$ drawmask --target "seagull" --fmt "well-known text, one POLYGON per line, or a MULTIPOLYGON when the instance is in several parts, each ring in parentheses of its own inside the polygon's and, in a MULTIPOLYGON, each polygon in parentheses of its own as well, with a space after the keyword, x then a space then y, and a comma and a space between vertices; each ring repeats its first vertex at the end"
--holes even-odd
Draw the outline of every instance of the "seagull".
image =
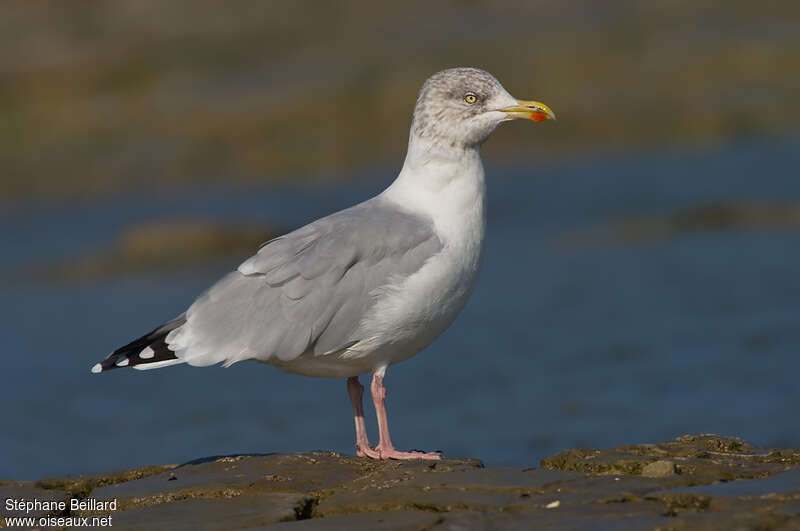
POLYGON ((346 378, 355 423, 357 456, 378 459, 440 459, 439 452, 397 451, 389 435, 384 378, 387 368, 420 352, 449 327, 464 306, 475 285, 481 259, 486 219, 485 175, 479 147, 501 123, 518 118, 539 122, 556 117, 545 103, 514 99, 488 71, 463 67, 439 71, 424 82, 414 109, 406 158, 400 173, 387 189, 371 199, 322 218, 262 245, 257 252, 207 290, 182 314, 115 351, 91 368, 93 374, 124 367, 145 370, 186 363, 193 366, 230 365, 243 360, 254 360, 305 376, 346 378), (372 373, 371 389, 379 430, 379 443, 374 447, 369 443, 362 404, 363 390, 358 375, 372 373))

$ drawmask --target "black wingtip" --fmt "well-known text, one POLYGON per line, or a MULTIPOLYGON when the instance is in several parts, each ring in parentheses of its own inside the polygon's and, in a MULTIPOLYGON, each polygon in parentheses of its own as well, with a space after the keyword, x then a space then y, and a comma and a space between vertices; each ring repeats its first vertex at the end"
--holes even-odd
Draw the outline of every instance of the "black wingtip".
POLYGON ((114 369, 126 367, 134 367, 138 365, 162 362, 173 359, 177 359, 173 351, 169 349, 166 343, 166 336, 171 331, 185 323, 185 317, 182 315, 155 329, 149 333, 115 350, 100 362, 91 367, 91 373, 99 373, 114 369))

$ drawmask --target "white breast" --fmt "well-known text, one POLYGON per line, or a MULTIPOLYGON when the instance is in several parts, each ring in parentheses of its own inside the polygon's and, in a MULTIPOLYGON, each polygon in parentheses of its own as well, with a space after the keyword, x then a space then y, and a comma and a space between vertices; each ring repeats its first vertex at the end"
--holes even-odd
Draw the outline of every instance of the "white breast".
POLYGON ((428 160, 423 164, 416 166, 407 161, 398 179, 383 193, 384 197, 410 210, 423 214, 433 220, 436 232, 443 244, 442 251, 430 259, 417 273, 380 288, 377 294, 377 302, 362 323, 361 332, 371 340, 347 354, 353 358, 361 358, 370 365, 369 370, 383 371, 387 366, 411 357, 429 344, 452 323, 468 299, 475 284, 480 263, 485 227, 485 192, 484 173, 478 150, 462 153, 457 160, 428 160))
POLYGON ((287 362, 270 361, 286 371, 315 376, 332 377, 348 377, 372 371, 382 376, 389 365, 402 361, 418 353, 449 327, 468 299, 475 284, 480 263, 485 226, 485 193, 484 172, 478 149, 463 151, 434 149, 412 137, 403 169, 397 179, 380 195, 404 209, 420 214, 432 221, 443 248, 411 276, 393 279, 370 294, 377 300, 362 320, 354 335, 360 341, 342 351, 321 357, 303 356, 287 362))

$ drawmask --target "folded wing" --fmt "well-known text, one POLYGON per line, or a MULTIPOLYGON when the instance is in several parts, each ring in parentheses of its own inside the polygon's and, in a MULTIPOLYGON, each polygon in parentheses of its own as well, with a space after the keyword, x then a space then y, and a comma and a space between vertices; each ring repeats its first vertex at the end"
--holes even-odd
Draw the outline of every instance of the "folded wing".
POLYGON ((417 271, 432 256, 441 251, 442 245, 430 220, 409 213, 382 198, 378 197, 317 221, 267 243, 252 257, 198 298, 186 313, 186 322, 166 335, 166 343, 179 359, 193 365, 230 364, 246 359, 268 360, 273 357, 285 362, 305 354, 318 356, 337 352, 365 338, 359 336, 359 325, 373 304, 380 287, 398 282, 417 271))

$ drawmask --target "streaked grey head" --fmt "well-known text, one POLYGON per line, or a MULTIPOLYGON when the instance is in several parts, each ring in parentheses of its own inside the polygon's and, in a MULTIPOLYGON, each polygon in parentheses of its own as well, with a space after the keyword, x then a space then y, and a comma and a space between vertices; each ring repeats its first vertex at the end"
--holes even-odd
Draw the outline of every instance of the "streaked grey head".
POLYGON ((490 73, 474 68, 451 68, 432 75, 422 87, 414 112, 414 120, 412 124, 412 134, 437 142, 447 143, 453 147, 469 148, 477 146, 484 142, 500 123, 508 119, 499 109, 513 105, 517 102, 490 73))
POLYGON ((483 143, 501 122, 522 117, 539 121, 531 115, 553 117, 552 111, 541 103, 518 101, 508 93, 495 77, 485 71, 476 68, 462 67, 443 70, 433 75, 424 83, 416 103, 412 125, 411 134, 434 142, 462 148, 473 148, 483 143))
POLYGON ((446 143, 454 147, 473 147, 481 144, 506 117, 496 110, 515 104, 515 101, 495 78, 487 72, 474 68, 453 68, 436 73, 425 82, 421 90, 415 107, 412 128, 412 133, 432 141, 446 143))

